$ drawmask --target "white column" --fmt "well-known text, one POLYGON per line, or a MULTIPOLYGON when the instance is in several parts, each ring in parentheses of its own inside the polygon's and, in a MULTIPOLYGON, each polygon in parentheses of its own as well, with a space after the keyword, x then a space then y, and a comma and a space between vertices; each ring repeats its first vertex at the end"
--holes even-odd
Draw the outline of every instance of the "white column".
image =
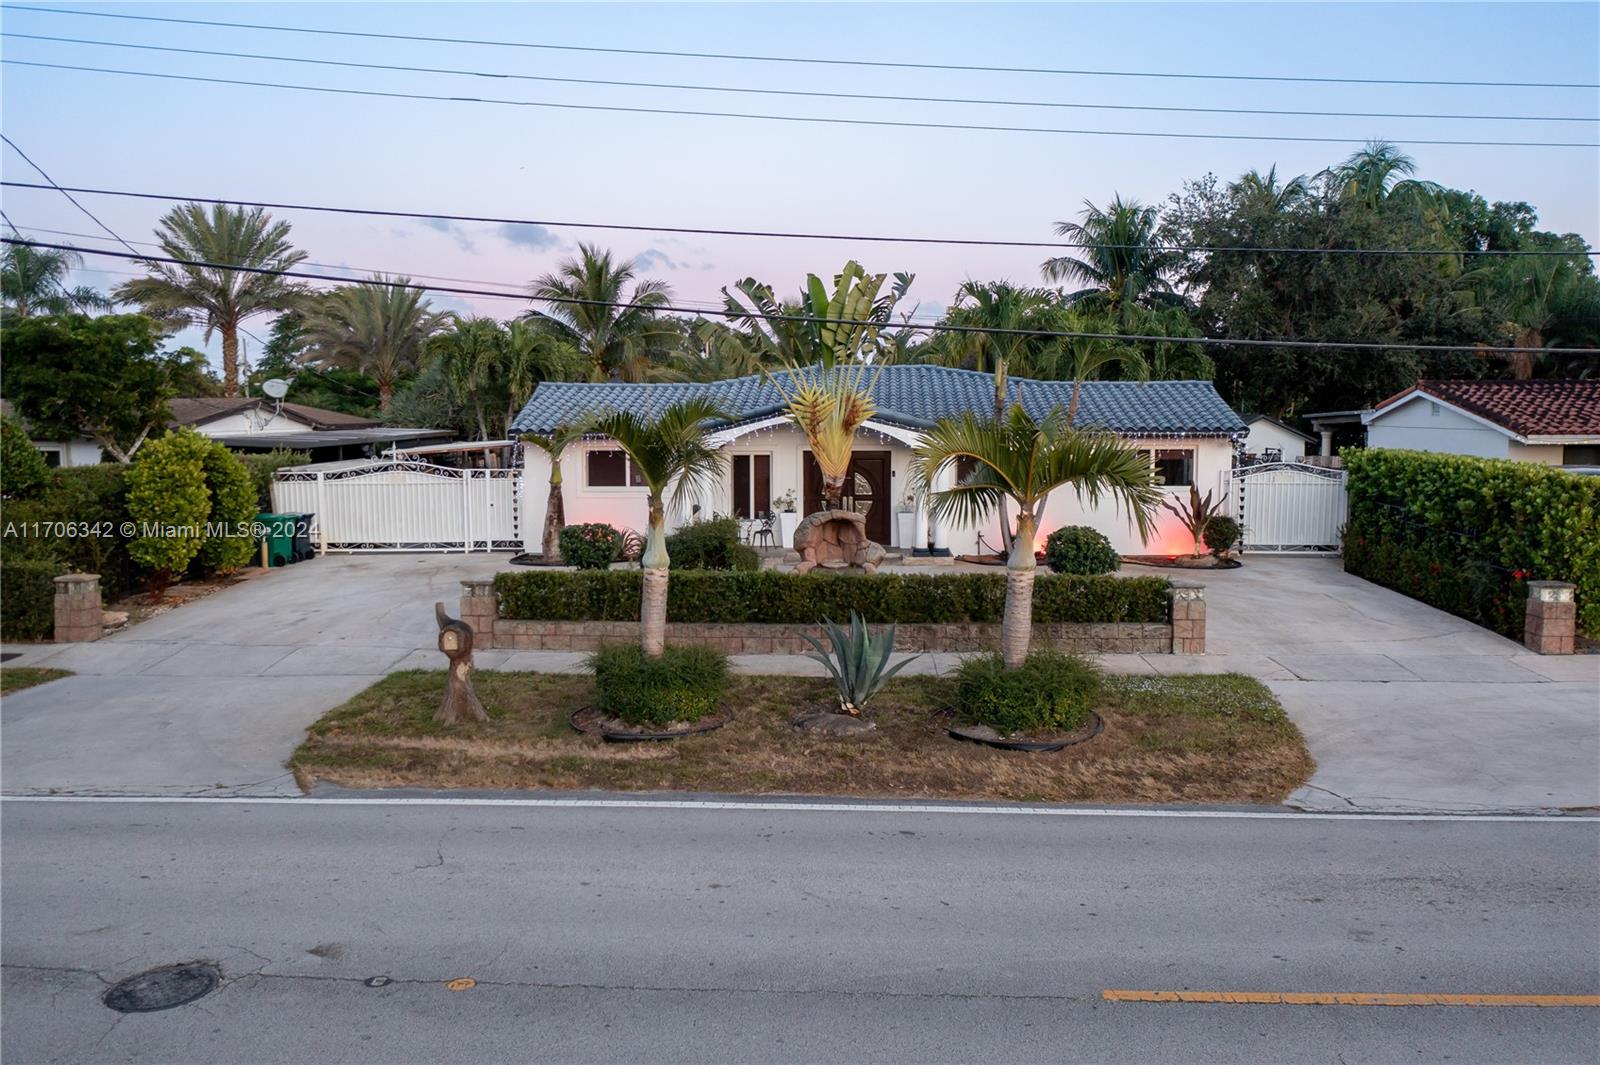
POLYGON ((916 499, 913 544, 905 545, 905 549, 926 552, 928 547, 930 531, 930 519, 926 495, 919 495, 916 499))
MULTIPOLYGON (((935 475, 933 488, 934 492, 942 492, 954 487, 955 479, 954 463, 946 463, 935 475)), ((934 552, 938 554, 948 551, 948 536, 944 523, 930 518, 932 540, 934 552)))

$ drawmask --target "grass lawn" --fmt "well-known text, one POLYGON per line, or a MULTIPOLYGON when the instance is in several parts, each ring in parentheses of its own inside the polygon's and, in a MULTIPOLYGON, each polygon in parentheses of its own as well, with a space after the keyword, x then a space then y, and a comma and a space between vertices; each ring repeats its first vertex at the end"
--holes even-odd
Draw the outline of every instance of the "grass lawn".
POLYGON ((1296 728, 1264 685, 1245 676, 1109 676, 1097 706, 1106 730, 1088 743, 1049 754, 1012 753, 953 740, 929 724, 930 709, 949 703, 954 683, 939 677, 896 678, 871 704, 878 730, 867 739, 843 740, 794 732, 788 723, 800 711, 827 707, 832 689, 820 679, 732 676, 724 704, 735 708, 735 720, 718 732, 671 742, 610 744, 574 733, 566 716, 589 701, 594 682, 584 675, 482 672, 474 680, 492 719, 487 725, 446 728, 431 721, 443 689, 443 672, 415 671, 392 674, 319 719, 289 763, 305 788, 319 779, 347 786, 710 792, 1101 803, 1278 803, 1308 778, 1315 767, 1296 728))
POLYGON ((70 671, 37 667, 8 667, 0 667, 0 695, 8 694, 71 675, 70 671))

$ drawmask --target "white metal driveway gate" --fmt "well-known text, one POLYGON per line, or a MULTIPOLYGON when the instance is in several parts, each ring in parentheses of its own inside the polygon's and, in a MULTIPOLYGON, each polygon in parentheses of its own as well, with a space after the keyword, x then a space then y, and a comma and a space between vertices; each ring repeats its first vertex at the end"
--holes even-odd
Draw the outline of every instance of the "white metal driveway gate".
POLYGON ((1222 473, 1222 493, 1228 501, 1229 513, 1242 527, 1242 551, 1279 553, 1338 553, 1348 514, 1345 470, 1295 463, 1262 463, 1222 473))
POLYGON ((271 490, 276 512, 313 513, 312 540, 320 551, 460 551, 521 549, 517 509, 520 469, 459 469, 412 461, 380 459, 289 467, 277 470, 271 490))

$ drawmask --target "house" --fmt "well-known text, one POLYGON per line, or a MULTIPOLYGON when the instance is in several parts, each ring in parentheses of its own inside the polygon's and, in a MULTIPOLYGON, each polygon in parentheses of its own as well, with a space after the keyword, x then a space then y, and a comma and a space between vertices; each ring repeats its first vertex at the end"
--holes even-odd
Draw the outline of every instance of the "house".
MULTIPOLYGON (((512 424, 512 433, 547 432, 588 412, 659 409, 691 397, 715 400, 732 417, 713 428, 711 439, 728 454, 721 482, 669 519, 669 525, 716 513, 756 520, 793 499, 800 514, 821 510, 821 478, 803 434, 787 423, 778 389, 758 375, 708 383, 662 384, 542 382, 512 424)), ((912 450, 937 418, 968 412, 989 416, 993 410, 993 378, 984 373, 925 365, 885 366, 872 393, 878 411, 858 434, 844 505, 866 514, 868 535, 880 544, 905 551, 961 554, 996 550, 999 528, 950 527, 933 521, 909 490, 912 450)), ((1186 497, 1191 483, 1205 493, 1232 467, 1234 440, 1246 427, 1207 381, 1091 382, 1084 385, 1076 424, 1111 429, 1148 454, 1169 495, 1186 497)), ((574 444, 562 455, 565 517, 569 523, 599 522, 640 530, 646 523, 646 491, 624 455, 608 438, 597 436, 574 444)), ((1194 541, 1171 513, 1159 511, 1157 533, 1145 544, 1110 503, 1089 507, 1069 488, 1053 492, 1041 525, 1040 539, 1063 524, 1091 525, 1107 535, 1120 552, 1172 554, 1191 551, 1194 541)), ((543 451, 525 448, 521 527, 530 551, 539 551, 549 467, 543 451)), ((1010 396, 1037 418, 1069 403, 1071 382, 1011 379, 1010 396)), ((790 522, 785 520, 781 543, 789 546, 790 522)), ((953 485, 955 470, 942 474, 953 485)))
POLYGON ((1369 447, 1400 448, 1516 460, 1563 466, 1600 466, 1600 380, 1421 380, 1414 386, 1380 403, 1363 415, 1369 447))
POLYGON ((1262 414, 1242 416, 1248 431, 1244 439, 1244 453, 1261 461, 1294 461, 1308 455, 1310 448, 1318 444, 1318 438, 1294 428, 1275 418, 1262 414))
POLYGON ((172 427, 188 426, 236 451, 261 452, 282 448, 310 452, 313 461, 335 461, 367 457, 398 446, 419 445, 448 441, 454 434, 447 430, 388 427, 373 419, 297 403, 281 402, 265 397, 180 397, 169 400, 172 427))

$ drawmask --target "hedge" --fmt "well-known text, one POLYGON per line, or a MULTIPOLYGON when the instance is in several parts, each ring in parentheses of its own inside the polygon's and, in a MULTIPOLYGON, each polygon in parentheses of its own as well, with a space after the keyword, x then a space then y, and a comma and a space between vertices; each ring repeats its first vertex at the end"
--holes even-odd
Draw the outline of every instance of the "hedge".
POLYGON ((119 530, 127 518, 125 474, 128 468, 117 463, 93 466, 51 469, 48 481, 32 499, 5 501, 0 528, 5 533, 1 555, 6 562, 30 560, 59 562, 61 571, 100 573, 102 594, 107 603, 116 600, 139 584, 145 573, 127 554, 127 540, 119 530), (104 535, 59 535, 72 522, 78 531, 88 527, 104 535), (48 535, 31 535, 36 529, 48 535))
POLYGON ((1345 570, 1517 639, 1522 638, 1528 580, 1563 580, 1577 585, 1579 629, 1600 637, 1600 480, 1532 463, 1387 449, 1346 452, 1350 509, 1343 547, 1345 570))
POLYGON ((53 561, 29 560, 8 560, 0 564, 0 587, 4 587, 4 595, 0 597, 0 637, 7 639, 41 639, 52 635, 54 615, 54 577, 66 571, 65 567, 53 561))
MULTIPOLYGON (((1002 616, 1006 583, 1004 574, 803 574, 769 570, 754 572, 673 571, 668 589, 669 622, 800 624, 846 619, 854 609, 868 622, 928 623, 999 622, 1002 616)), ((498 574, 494 580, 502 618, 523 620, 626 621, 639 618, 642 574, 636 570, 586 571, 531 570, 498 574)), ((1157 577, 1076 576, 1041 574, 1035 580, 1033 615, 1034 622, 1166 622, 1169 617, 1168 580, 1157 577)))

